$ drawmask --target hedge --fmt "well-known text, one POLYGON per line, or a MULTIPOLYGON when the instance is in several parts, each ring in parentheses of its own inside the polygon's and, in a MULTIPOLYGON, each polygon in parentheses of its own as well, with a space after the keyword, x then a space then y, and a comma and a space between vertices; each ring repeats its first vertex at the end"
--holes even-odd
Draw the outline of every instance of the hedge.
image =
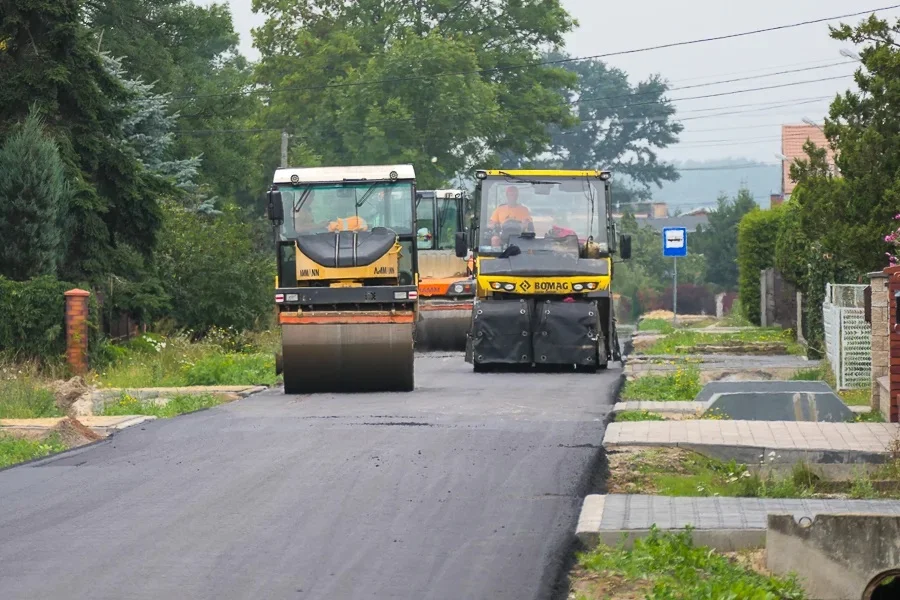
MULTIPOLYGON (((13 281, 0 276, 0 351, 12 352, 18 356, 26 358, 49 359, 61 358, 65 352, 65 292, 78 286, 47 276, 25 281, 13 281)), ((97 339, 97 329, 92 326, 91 339, 97 339)))
POLYGON ((752 323, 757 325, 761 324, 760 305, 760 271, 775 265, 775 251, 780 222, 783 214, 782 207, 778 206, 768 210, 757 209, 745 214, 738 226, 738 248, 737 259, 739 271, 739 295, 744 316, 752 323))

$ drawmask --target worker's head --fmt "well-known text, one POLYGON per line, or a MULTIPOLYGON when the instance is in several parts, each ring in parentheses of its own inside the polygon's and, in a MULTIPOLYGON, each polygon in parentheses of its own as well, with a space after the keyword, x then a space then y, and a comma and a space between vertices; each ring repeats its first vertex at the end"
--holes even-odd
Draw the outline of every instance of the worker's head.
POLYGON ((506 189, 506 193, 507 203, 511 206, 516 206, 518 203, 518 199, 519 195, 518 188, 514 186, 508 186, 506 189))

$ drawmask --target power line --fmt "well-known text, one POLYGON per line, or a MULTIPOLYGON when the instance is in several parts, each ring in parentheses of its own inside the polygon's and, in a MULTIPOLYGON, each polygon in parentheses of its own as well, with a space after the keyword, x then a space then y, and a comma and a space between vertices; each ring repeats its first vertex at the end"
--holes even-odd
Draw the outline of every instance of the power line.
POLYGON ((436 79, 443 77, 498 73, 543 66, 550 66, 646 52, 737 38, 789 29, 836 20, 860 16, 900 8, 899 4, 869 10, 799 22, 725 35, 682 41, 659 45, 605 53, 587 56, 529 62, 521 65, 512 65, 466 71, 437 73, 430 75, 414 76, 352 82, 344 82, 310 86, 250 90, 243 92, 229 92, 214 94, 172 96, 176 100, 259 94, 269 94, 371 85, 436 79))
MULTIPOLYGON (((792 74, 814 70, 854 64, 849 61, 843 61, 826 65, 788 70, 746 77, 716 81, 686 86, 668 88, 664 93, 727 84, 751 80, 788 74, 792 74)), ((570 104, 578 104, 598 100, 626 98, 658 94, 658 91, 647 92, 628 94, 624 94, 613 96, 590 98, 592 97, 583 98, 570 102, 570 104)), ((789 83, 784 85, 796 85, 799 83, 789 83)), ((843 77, 849 77, 853 74, 848 74, 843 77)), ((820 80, 816 80, 812 82, 817 82, 820 80)))

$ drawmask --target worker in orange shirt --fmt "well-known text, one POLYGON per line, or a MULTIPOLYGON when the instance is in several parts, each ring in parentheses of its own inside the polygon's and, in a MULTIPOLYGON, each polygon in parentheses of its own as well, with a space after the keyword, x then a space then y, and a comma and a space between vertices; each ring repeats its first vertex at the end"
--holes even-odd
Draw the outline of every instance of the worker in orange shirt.
POLYGON ((532 218, 529 209, 523 205, 519 204, 518 197, 518 188, 514 186, 508 186, 506 190, 507 203, 499 205, 494 211, 489 219, 488 228, 495 236, 499 236, 503 223, 509 220, 514 220, 522 222, 525 231, 533 231, 534 227, 532 218))

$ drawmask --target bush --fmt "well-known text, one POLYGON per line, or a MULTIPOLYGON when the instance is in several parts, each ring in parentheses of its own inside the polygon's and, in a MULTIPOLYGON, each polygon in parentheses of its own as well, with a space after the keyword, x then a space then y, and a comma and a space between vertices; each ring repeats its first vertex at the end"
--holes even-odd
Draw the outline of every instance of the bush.
POLYGON ((738 244, 739 294, 744 315, 751 323, 759 325, 761 321, 760 308, 760 271, 774 266, 776 242, 783 211, 780 206, 768 210, 753 210, 743 217, 738 227, 738 244))
POLYGON ((253 328, 268 323, 273 311, 273 291, 275 272, 275 257, 261 252, 254 248, 254 234, 252 225, 243 222, 236 208, 227 208, 221 216, 205 216, 171 205, 164 207, 164 225, 159 237, 157 260, 161 273, 166 274, 164 285, 171 300, 171 316, 178 327, 185 327, 199 333, 205 333, 215 326, 240 330, 253 328))
POLYGON ((0 276, 0 350, 5 350, 24 358, 36 358, 61 357, 65 351, 65 292, 75 286, 46 276, 23 282, 11 281, 0 276))

